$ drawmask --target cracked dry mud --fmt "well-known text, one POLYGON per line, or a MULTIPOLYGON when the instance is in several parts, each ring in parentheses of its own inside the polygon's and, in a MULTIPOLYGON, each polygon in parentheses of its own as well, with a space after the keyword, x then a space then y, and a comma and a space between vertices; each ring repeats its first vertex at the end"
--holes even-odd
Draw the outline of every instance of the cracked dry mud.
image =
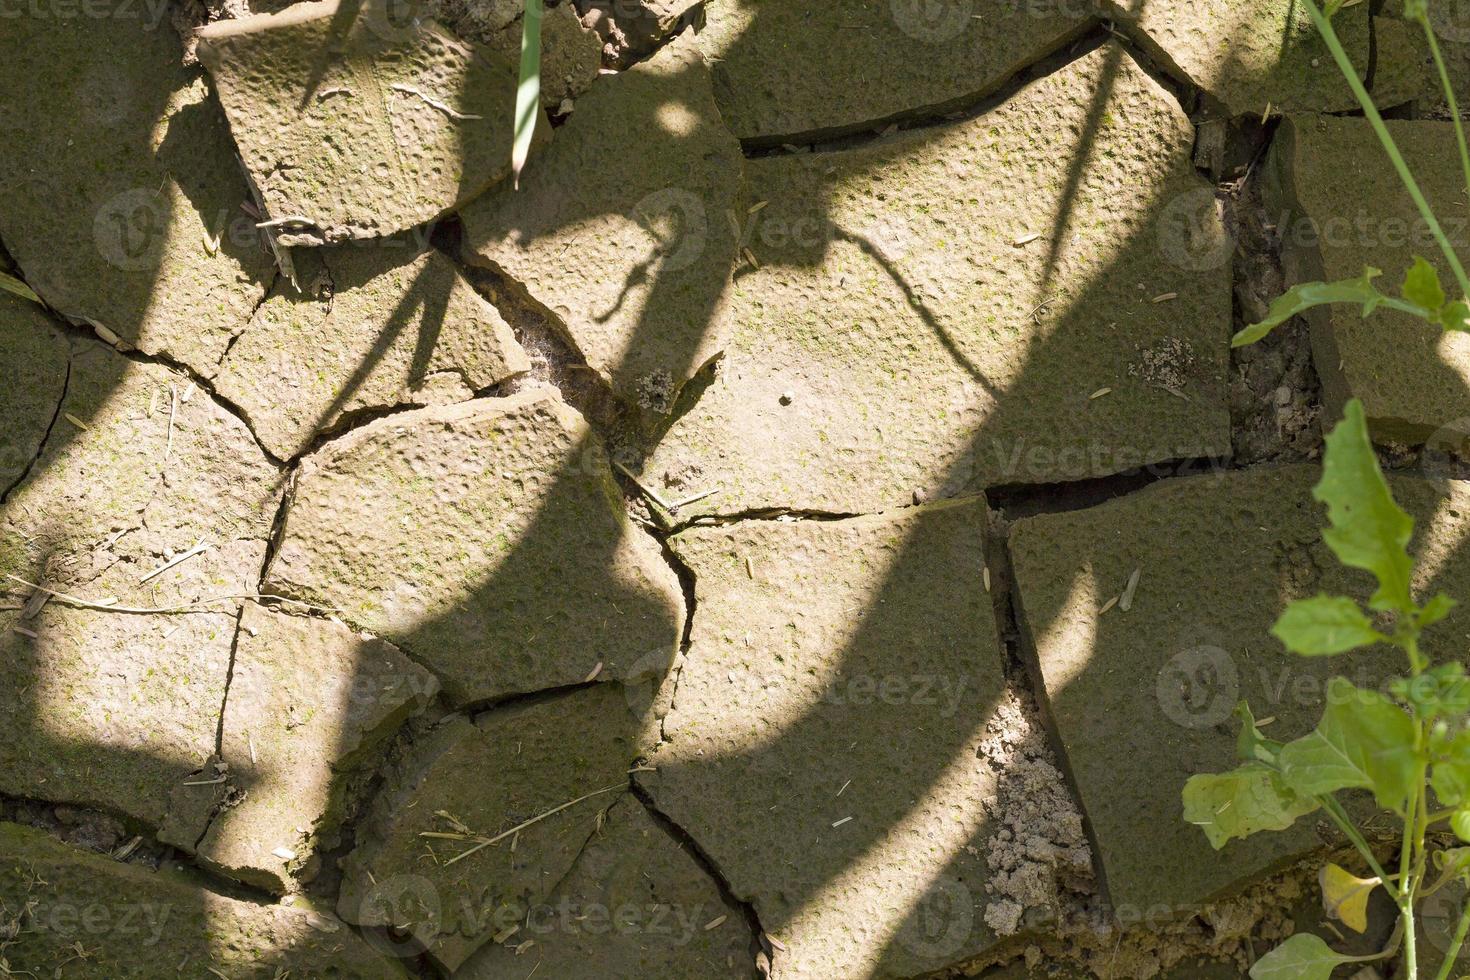
MULTIPOLYGON (((1232 355, 1228 338, 1287 282, 1400 266, 1385 227, 1409 214, 1304 15, 1271 0, 804 4, 795 0, 568 0, 548 8, 538 141, 517 191, 507 184, 520 2, 197 2, 174 10, 106 0, 68 18, 21 12, 0 33, 0 269, 23 285, 0 305, 0 976, 553 978, 1238 977, 1274 942, 1305 929, 1366 954, 1387 928, 1345 939, 1324 928, 1310 861, 1341 843, 1314 823, 1213 851, 1178 815, 1182 780, 1229 761, 1228 708, 1245 696, 1284 738, 1311 724, 1328 665, 1288 660, 1266 632, 1286 598, 1352 585, 1322 551, 1313 501, 1322 421, 1362 397, 1418 532, 1426 589, 1470 586, 1463 465, 1470 364, 1455 343, 1408 343, 1415 328, 1336 313, 1291 326, 1277 346, 1232 355)), ((1417 36, 1394 3, 1348 6, 1339 17, 1345 45, 1441 207, 1464 210, 1417 36)), ((1470 630, 1457 612, 1436 639, 1451 650, 1470 630)), ((1371 680, 1383 666, 1371 655, 1344 663, 1371 680)))

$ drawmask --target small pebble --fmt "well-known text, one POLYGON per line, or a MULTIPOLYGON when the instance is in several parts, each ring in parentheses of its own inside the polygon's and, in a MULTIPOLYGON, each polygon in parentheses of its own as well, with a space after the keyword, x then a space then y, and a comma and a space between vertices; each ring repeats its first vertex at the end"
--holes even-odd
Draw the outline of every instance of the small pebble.
POLYGON ((921 489, 915 489, 912 494, 912 500, 915 505, 920 505, 926 502, 928 498, 927 492, 921 489))

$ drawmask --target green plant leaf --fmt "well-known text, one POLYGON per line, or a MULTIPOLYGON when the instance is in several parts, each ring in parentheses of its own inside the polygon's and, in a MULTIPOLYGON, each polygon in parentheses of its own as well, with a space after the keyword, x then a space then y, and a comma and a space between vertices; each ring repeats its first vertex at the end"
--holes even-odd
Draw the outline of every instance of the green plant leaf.
POLYGON ((1470 679, 1465 676, 1464 669, 1458 662, 1448 662, 1432 668, 1413 678, 1396 678, 1389 683, 1389 692, 1414 708, 1422 719, 1429 721, 1442 717, 1460 717, 1470 712, 1470 679))
POLYGON ((1329 980, 1334 969, 1343 963, 1352 962, 1354 958, 1336 953, 1321 938, 1309 933, 1297 933, 1257 961, 1249 971, 1250 980, 1329 980))
POLYGON ((1345 597, 1320 595, 1290 603, 1272 628, 1271 633, 1291 651, 1304 656, 1332 655, 1386 640, 1384 636, 1374 629, 1372 623, 1353 600, 1345 597))
POLYGON ((1422 629, 1443 620, 1453 608, 1457 605, 1457 601, 1442 593, 1438 593, 1424 604, 1417 614, 1417 625, 1422 629))
POLYGON ((1185 820, 1201 828, 1215 849, 1220 849, 1233 838, 1244 838, 1258 831, 1286 829, 1299 817, 1318 808, 1317 800, 1303 797, 1292 791, 1272 768, 1260 762, 1249 762, 1227 773, 1194 775, 1187 781, 1182 793, 1185 820))
POLYGON ((1326 709, 1315 731, 1284 746, 1280 753, 1281 773, 1287 785, 1300 795, 1323 796, 1339 790, 1354 788, 1371 789, 1380 805, 1401 814, 1408 798, 1418 789, 1413 782, 1416 772, 1415 725, 1406 711, 1376 691, 1359 689, 1339 676, 1328 682, 1326 709))
POLYGON ((1461 300, 1447 303, 1438 311, 1437 321, 1445 330, 1458 331, 1470 331, 1470 303, 1461 300))
POLYGON ((1380 585, 1369 601, 1370 608, 1411 613, 1416 609, 1410 594, 1411 560, 1405 548, 1413 531, 1413 520, 1394 502, 1369 440, 1361 401, 1354 399, 1347 402, 1344 419, 1327 435, 1322 477, 1312 492, 1316 499, 1326 504, 1331 527, 1323 531, 1323 539, 1343 564, 1374 573, 1380 585))
POLYGON ((1460 732, 1445 744, 1437 747, 1436 756, 1431 772, 1430 783, 1440 804, 1447 807, 1458 807, 1470 801, 1470 732, 1460 732))
POLYGON ((1461 808, 1456 810, 1450 818, 1450 825, 1452 830, 1459 839, 1464 842, 1470 842, 1470 809, 1461 808))
POLYGON ((1236 705, 1235 714, 1241 719, 1242 725, 1237 742, 1237 752, 1243 760, 1267 763, 1274 767, 1283 744, 1263 737, 1256 725, 1254 717, 1247 703, 1242 700, 1236 705))
POLYGON ((1232 338, 1232 347, 1239 347, 1258 341, 1290 318, 1316 306, 1339 303, 1362 304, 1364 317, 1371 314, 1387 297, 1374 286, 1372 280, 1381 274, 1381 270, 1368 267, 1362 277, 1329 283, 1319 282, 1304 283, 1293 287, 1270 304, 1266 318, 1261 322, 1247 326, 1232 338))
POLYGON ((1406 273, 1401 292, 1404 299, 1430 311, 1438 311, 1445 305, 1446 299, 1438 274, 1434 267, 1421 256, 1415 256, 1414 263, 1406 273))
POLYGON ((541 26, 543 14, 542 0, 525 0, 519 77, 514 114, 514 127, 512 151, 512 170, 514 186, 519 188, 519 178, 528 158, 539 119, 541 62, 541 26))

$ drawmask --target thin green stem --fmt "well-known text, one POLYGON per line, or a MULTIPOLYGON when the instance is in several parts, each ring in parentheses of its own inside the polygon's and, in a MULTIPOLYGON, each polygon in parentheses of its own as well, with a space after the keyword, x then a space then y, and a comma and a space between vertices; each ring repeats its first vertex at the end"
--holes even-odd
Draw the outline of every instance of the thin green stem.
POLYGON ((1466 194, 1470 197, 1470 150, 1461 118, 1456 94, 1437 40, 1435 32, 1426 13, 1419 18, 1437 69, 1455 131, 1466 184, 1466 194))
POLYGON ((1470 296, 1470 279, 1452 245, 1440 225, 1366 89, 1328 19, 1324 16, 1314 0, 1305 0, 1306 7, 1341 71, 1358 100, 1405 187, 1448 262, 1464 295, 1470 296))
POLYGON ((1449 947, 1446 951, 1442 964, 1436 976, 1436 980, 1448 980, 1459 956, 1467 934, 1470 929, 1470 902, 1467 902, 1465 908, 1462 912, 1449 947))
POLYGON ((1416 941, 1414 907, 1411 901, 1406 901, 1401 906, 1401 921, 1404 927, 1404 980, 1417 980, 1417 945, 1416 941))

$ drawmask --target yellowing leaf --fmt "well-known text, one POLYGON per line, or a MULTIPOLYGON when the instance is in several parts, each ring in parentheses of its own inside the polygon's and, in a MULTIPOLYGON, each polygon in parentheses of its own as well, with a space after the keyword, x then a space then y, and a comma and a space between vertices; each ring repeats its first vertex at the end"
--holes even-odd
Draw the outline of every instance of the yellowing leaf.
POLYGON ((1367 904, 1372 891, 1380 882, 1379 878, 1360 879, 1334 863, 1327 863, 1318 874, 1321 889, 1324 910, 1329 918, 1336 918, 1349 928, 1360 934, 1367 932, 1367 904))

